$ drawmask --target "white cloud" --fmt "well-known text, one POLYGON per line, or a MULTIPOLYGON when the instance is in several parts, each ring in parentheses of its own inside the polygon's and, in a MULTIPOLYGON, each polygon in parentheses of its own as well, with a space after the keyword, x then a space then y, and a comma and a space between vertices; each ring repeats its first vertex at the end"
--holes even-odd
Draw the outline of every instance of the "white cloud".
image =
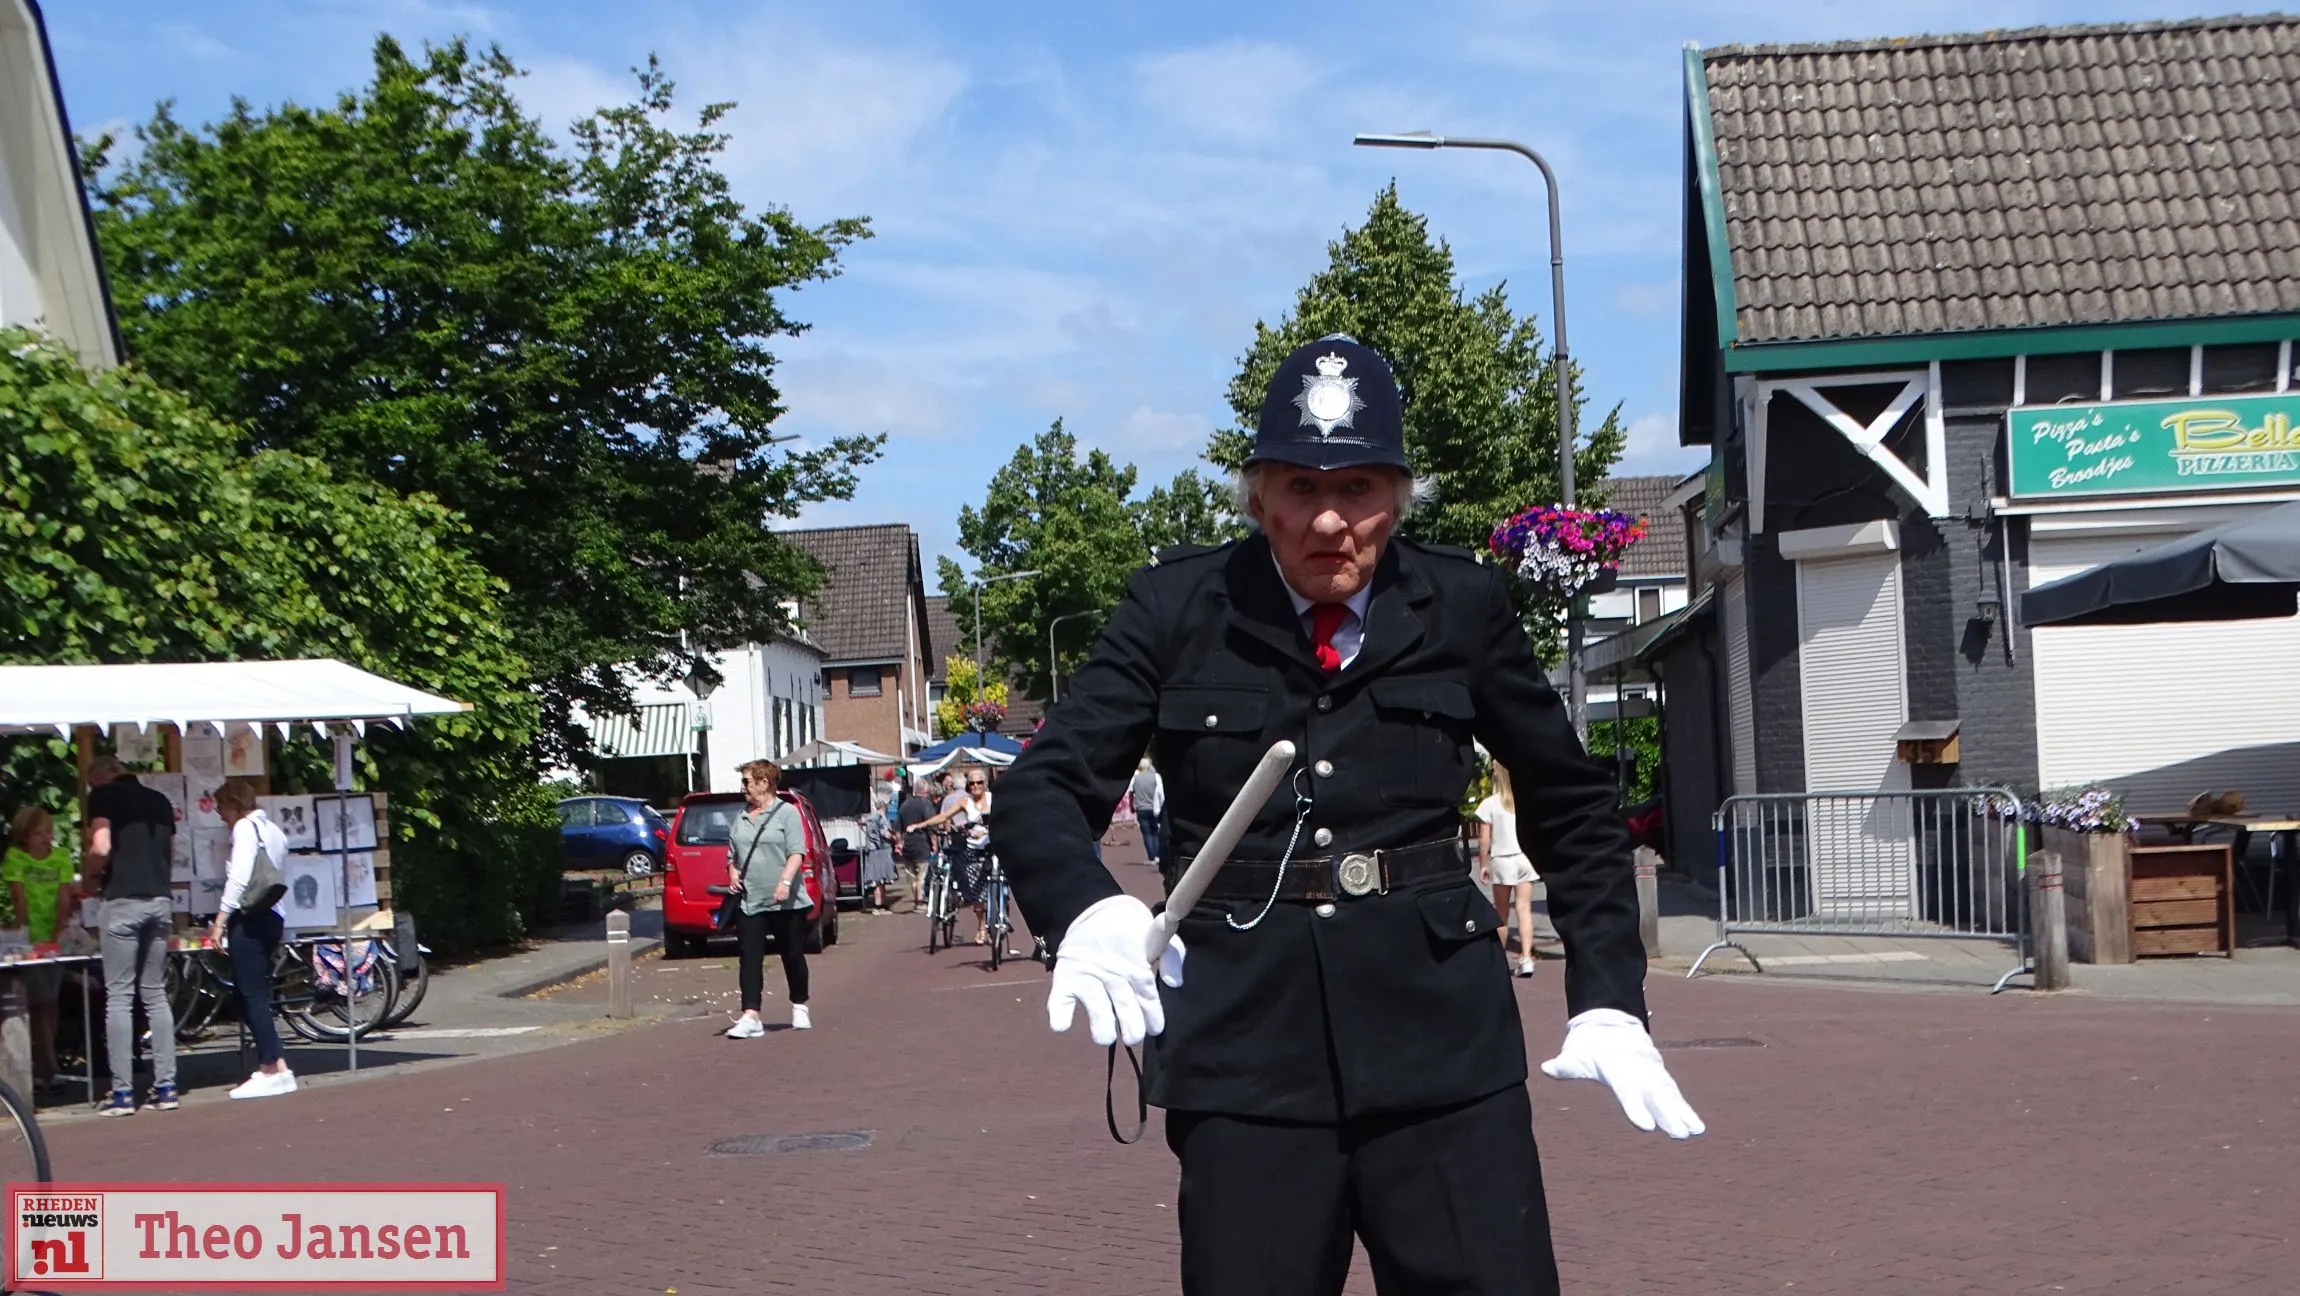
POLYGON ((1107 436, 1097 439, 1116 457, 1129 463, 1138 459, 1159 460, 1198 454, 1213 430, 1202 417, 1137 406, 1122 417, 1107 436))
POLYGON ((959 397, 952 389, 911 368, 879 359, 839 351, 786 357, 776 374, 787 411, 777 430, 807 433, 820 429, 834 435, 871 435, 887 432, 891 437, 940 439, 959 431, 959 397))
POLYGON ((1296 104, 1320 79, 1316 69, 1297 47, 1231 38, 1211 45, 1146 55, 1134 61, 1136 91, 1149 108, 1191 133, 1232 141, 1266 141, 1280 131, 1296 104))
POLYGON ((1641 414, 1631 419, 1625 430, 1625 443, 1622 455, 1612 474, 1616 476, 1654 475, 1683 476, 1697 470, 1709 461, 1707 447, 1684 447, 1677 444, 1678 422, 1676 411, 1641 414))
POLYGON ((222 61, 239 59, 241 51, 201 29, 187 24, 167 24, 160 29, 160 33, 175 52, 190 58, 205 61, 222 61))

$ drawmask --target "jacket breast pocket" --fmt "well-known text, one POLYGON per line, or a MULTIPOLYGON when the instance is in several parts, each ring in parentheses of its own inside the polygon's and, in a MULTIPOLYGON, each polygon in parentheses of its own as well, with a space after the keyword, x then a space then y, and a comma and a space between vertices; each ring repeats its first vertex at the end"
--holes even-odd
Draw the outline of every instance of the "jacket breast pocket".
POLYGON ((1467 685, 1455 679, 1378 679, 1369 683, 1369 694, 1377 717, 1380 747, 1388 755, 1391 776, 1382 779, 1381 796, 1386 804, 1414 807, 1449 806, 1457 803, 1467 785, 1474 704, 1467 685))
POLYGON ((1260 687, 1202 685, 1169 687, 1160 695, 1158 715, 1158 763, 1167 773, 1169 799, 1175 798, 1177 781, 1188 787, 1214 789, 1214 798, 1222 805, 1250 774, 1266 746, 1262 739, 1270 713, 1269 691, 1260 687))

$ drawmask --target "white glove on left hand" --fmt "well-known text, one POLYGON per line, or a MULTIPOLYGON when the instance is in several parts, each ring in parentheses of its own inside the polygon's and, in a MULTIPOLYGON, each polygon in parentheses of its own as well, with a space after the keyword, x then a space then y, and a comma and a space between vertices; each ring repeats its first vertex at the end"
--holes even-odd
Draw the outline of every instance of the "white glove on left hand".
MULTIPOLYGON (((1145 954, 1154 918, 1144 902, 1123 894, 1099 901, 1075 918, 1059 943, 1048 1004, 1049 1024, 1056 1033, 1068 1031, 1080 1006, 1086 1011, 1091 1038, 1101 1046, 1120 1041, 1131 1047, 1164 1030, 1164 1013, 1152 967, 1145 954)), ((1181 986, 1184 951, 1179 937, 1170 939, 1154 973, 1171 987, 1181 986)))
POLYGON ((1558 1056, 1542 1064, 1542 1072, 1554 1079, 1598 1080, 1608 1084, 1630 1121, 1642 1131, 1660 1129, 1672 1138, 1683 1139, 1703 1133, 1706 1127, 1682 1096, 1643 1024, 1630 1014, 1617 1009, 1593 1009, 1570 1018, 1567 1034, 1558 1056))

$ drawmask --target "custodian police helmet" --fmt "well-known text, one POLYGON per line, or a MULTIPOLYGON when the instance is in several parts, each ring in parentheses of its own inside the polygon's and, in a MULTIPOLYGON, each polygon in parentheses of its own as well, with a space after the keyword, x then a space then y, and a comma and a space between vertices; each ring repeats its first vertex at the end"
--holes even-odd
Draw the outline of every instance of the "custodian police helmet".
POLYGON ((1278 367, 1267 390, 1249 463, 1272 461, 1323 470, 1379 465, 1408 470, 1403 444, 1401 398, 1390 366, 1378 352, 1342 334, 1332 334, 1292 351, 1278 367))

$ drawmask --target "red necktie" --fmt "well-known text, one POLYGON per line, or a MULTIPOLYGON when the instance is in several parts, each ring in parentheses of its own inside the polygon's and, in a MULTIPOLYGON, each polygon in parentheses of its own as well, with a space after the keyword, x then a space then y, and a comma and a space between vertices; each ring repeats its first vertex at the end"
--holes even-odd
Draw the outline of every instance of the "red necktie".
POLYGON ((1312 632, 1312 644, 1318 664, 1330 674, 1342 668, 1341 654, 1332 641, 1349 615, 1348 605, 1339 603, 1317 603, 1309 609, 1312 632))

